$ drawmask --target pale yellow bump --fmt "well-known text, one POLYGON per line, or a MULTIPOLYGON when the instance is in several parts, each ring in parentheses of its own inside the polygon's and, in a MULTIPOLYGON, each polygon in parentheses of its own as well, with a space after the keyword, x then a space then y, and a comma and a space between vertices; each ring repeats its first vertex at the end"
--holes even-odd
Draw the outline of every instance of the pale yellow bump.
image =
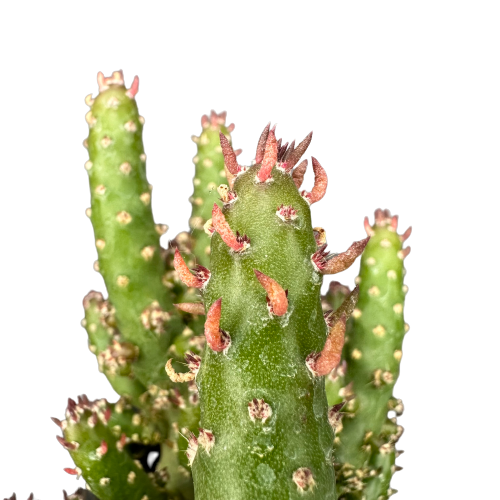
POLYGON ((140 160, 143 162, 145 162, 147 158, 147 155, 143 153, 143 154, 140 155, 140 160))
POLYGON ((151 200, 151 195, 149 192, 145 192, 140 195, 140 199, 145 206, 147 206, 150 204, 151 200))
POLYGON ((92 214, 92 212, 91 208, 87 208, 85 211, 86 216, 90 218, 92 214))
POLYGON ((89 107, 93 105, 94 101, 94 97, 93 99, 92 94, 88 94, 85 98, 85 102, 89 107))
POLYGON ((395 270, 391 270, 387 271, 387 277, 392 280, 398 279, 397 278, 397 274, 395 270))
POLYGON ((127 482, 131 484, 133 484, 135 480, 136 474, 134 471, 132 471, 128 474, 127 478, 127 482))
POLYGON ((152 184, 148 184, 148 187, 150 191, 151 193, 153 189, 153 185, 152 184))
POLYGON ((145 246, 141 251, 141 256, 145 259, 143 260, 149 261, 153 258, 155 251, 155 247, 153 246, 145 246))
POLYGON ((204 251, 206 255, 210 255, 211 254, 211 250, 210 246, 207 246, 204 251))
POLYGON ((401 361, 402 357, 402 351, 400 350, 395 350, 393 354, 393 355, 397 362, 401 361))
POLYGON ((149 500, 149 497, 147 495, 143 495, 145 496, 141 497, 141 500, 149 500))
POLYGON ((104 240, 102 239, 97 239, 95 243, 96 246, 98 250, 103 250, 106 244, 104 240))
POLYGON ((97 272, 101 271, 100 270, 99 261, 97 260, 95 261, 94 261, 93 265, 93 269, 97 272))
POLYGON ((132 421, 133 425, 137 426, 141 424, 141 416, 138 414, 134 414, 132 418, 132 421))
POLYGON ((402 288, 403 293, 406 295, 408 293, 408 289, 409 290, 407 285, 403 285, 402 288))
POLYGON ((406 274, 406 270, 404 267, 402 271, 403 276, 407 275, 406 274))
POLYGON ((88 328, 89 332, 94 333, 97 331, 97 325, 94 323, 93 323, 88 326, 88 328))
POLYGON ((222 147, 219 145, 214 148, 217 153, 222 153, 222 147))
POLYGON ((167 232, 169 228, 169 226, 165 224, 156 224, 155 227, 156 232, 161 236, 167 232))
POLYGON ((208 190, 211 191, 215 190, 217 187, 217 186, 214 182, 210 182, 207 186, 208 190))
POLYGON ((198 178, 194 178, 193 181, 194 186, 199 186, 201 184, 201 180, 198 178))
POLYGON ((197 136, 193 135, 192 134, 191 139, 192 141, 197 144, 198 142, 199 144, 199 138, 197 136))
POLYGON ((88 149, 88 139, 84 139, 83 143, 82 143, 84 148, 88 149))
POLYGON ((100 485, 108 485, 110 482, 110 478, 108 477, 104 477, 99 480, 100 485))
POLYGON ((378 296, 380 295, 380 291, 378 287, 376 286, 372 286, 368 291, 369 295, 374 296, 378 296))
POLYGON ((97 347, 95 345, 89 344, 89 349, 91 352, 95 354, 97 350, 97 347))
POLYGON ((194 156, 192 160, 195 165, 199 162, 199 158, 197 154, 196 156, 194 156))
POLYGON ((189 225, 191 228, 192 229, 202 229, 205 222, 202 217, 196 216, 195 217, 191 217, 189 220, 189 225))
POLYGON ((209 142, 209 138, 207 134, 203 133, 202 132, 200 139, 200 144, 203 145, 207 145, 209 142))
POLYGON ((391 384, 394 382, 394 378, 393 374, 389 371, 384 371, 382 374, 382 380, 387 384, 391 384))
POLYGON ((383 337, 384 336, 386 332, 385 328, 381 325, 377 325, 372 331, 375 335, 379 337, 383 337))
POLYGON ((91 129, 96 122, 97 121, 95 117, 93 116, 91 111, 88 111, 86 115, 85 114, 85 119, 89 126, 91 129))
POLYGON ((366 259, 366 264, 370 266, 372 266, 376 264, 376 261, 374 257, 370 257, 366 259))
POLYGON ((104 136, 100 141, 103 148, 108 148, 111 143, 112 143, 112 139, 110 137, 106 136, 104 136))
POLYGON ((83 318, 80 323, 82 327, 84 327, 85 328, 87 324, 87 320, 84 318, 83 318))
POLYGON ((106 187, 105 186, 101 184, 96 187, 94 191, 97 195, 104 195, 106 191, 106 187))
POLYGON ((402 260, 404 260, 404 254, 402 250, 401 250, 397 252, 397 257, 402 260))
POLYGON ((116 109, 118 106, 120 102, 115 96, 113 96, 109 98, 106 104, 107 107, 116 109))
POLYGON ((199 206, 201 206, 203 203, 203 199, 199 197, 198 197, 194 199, 193 200, 193 204, 199 206))
POLYGON ((405 323, 404 328, 405 333, 407 333, 409 331, 410 327, 408 323, 405 323))
POLYGON ((116 281, 118 286, 122 287, 126 287, 130 281, 128 277, 124 275, 119 275, 121 276, 118 276, 116 281))
POLYGON ((93 165, 93 162, 89 160, 85 162, 84 167, 87 171, 90 171, 93 165))
POLYGON ((127 131, 132 133, 137 131, 137 126, 133 120, 130 120, 124 124, 124 129, 127 131))
POLYGON ((143 125, 145 124, 145 118, 143 116, 139 116, 138 120, 142 126, 143 125))
POLYGON ((351 355, 353 359, 358 360, 362 357, 362 352, 360 350, 356 349, 354 349, 351 354, 351 355))
POLYGON ((355 308, 351 314, 353 318, 357 319, 362 316, 362 311, 360 309, 356 308, 355 308))
POLYGON ((356 285, 357 284, 360 284, 361 282, 361 277, 359 276, 357 276, 354 281, 356 285))
POLYGON ((393 306, 394 313, 395 312, 397 314, 401 314, 403 311, 403 305, 400 303, 398 303, 393 306))
POLYGON ((219 173, 220 176, 225 178, 226 177, 226 173, 224 169, 222 170, 220 170, 219 173))
POLYGON ((119 211, 116 216, 116 220, 121 224, 125 225, 130 223, 132 219, 131 215, 128 212, 124 211, 119 211))
POLYGON ((129 162, 125 162, 120 165, 119 170, 125 175, 129 175, 129 172, 130 174, 132 168, 129 162))
POLYGON ((380 241, 380 246, 384 248, 389 248, 393 245, 392 244, 388 239, 384 239, 380 241))
POLYGON ((212 167, 213 163, 213 161, 211 159, 207 158, 205 158, 202 163, 204 167, 208 167, 206 168, 212 167))
POLYGON ((134 433, 133 435, 132 433, 131 440, 134 442, 139 442, 140 440, 139 434, 138 433, 134 433))

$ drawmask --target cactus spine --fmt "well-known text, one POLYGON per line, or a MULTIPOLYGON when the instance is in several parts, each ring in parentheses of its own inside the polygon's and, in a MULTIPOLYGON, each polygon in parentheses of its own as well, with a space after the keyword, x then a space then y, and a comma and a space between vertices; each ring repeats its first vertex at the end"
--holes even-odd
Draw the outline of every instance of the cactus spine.
MULTIPOLYGON (((155 224, 151 210, 151 189, 146 178, 142 131, 143 122, 135 102, 138 80, 127 90, 120 71, 107 78, 99 74, 99 96, 85 99, 91 108, 86 117, 91 132, 85 143, 91 157, 87 163, 93 203, 87 213, 94 227, 98 259, 95 267, 104 277, 109 297, 91 291, 84 299, 85 318, 82 322, 89 336, 89 347, 98 359, 99 367, 122 398, 116 403, 79 397, 77 402, 69 400, 65 420, 53 419, 63 432, 57 441, 70 453, 76 465, 65 472, 83 477, 100 500, 193 500, 217 500, 301 499, 384 500, 391 495, 390 480, 395 470, 396 442, 403 430, 387 410, 400 414, 403 404, 391 394, 399 372, 402 339, 407 327, 403 319, 404 296, 403 260, 410 250, 401 248, 410 231, 397 236, 397 219, 378 209, 374 227, 364 222, 369 238, 354 243, 344 253, 328 254, 324 229, 312 227, 310 207, 325 195, 328 175, 316 159, 311 159, 316 181, 310 193, 301 189, 308 160, 299 163, 311 140, 312 133, 299 144, 280 144, 269 124, 261 134, 252 168, 239 165, 229 137, 234 125, 225 126, 225 113, 202 117, 202 135, 193 138, 198 148, 190 224, 192 234, 181 233, 163 250, 158 241, 166 226, 155 224), (319 298, 323 274, 336 274, 350 266, 365 248, 356 287, 352 292, 335 281, 326 296, 319 298), (160 450, 160 458, 151 467, 146 454, 160 450), (178 368, 184 360, 188 371, 178 368)), ((96 500, 95 496, 80 489, 65 499, 96 500)))

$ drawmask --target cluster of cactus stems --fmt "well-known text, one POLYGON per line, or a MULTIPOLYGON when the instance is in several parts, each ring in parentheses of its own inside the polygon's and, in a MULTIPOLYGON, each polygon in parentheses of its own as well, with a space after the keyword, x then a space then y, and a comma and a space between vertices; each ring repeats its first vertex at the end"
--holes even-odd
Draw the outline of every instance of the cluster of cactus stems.
POLYGON ((114 403, 80 396, 69 400, 64 419, 52 418, 63 433, 56 439, 69 452, 75 464, 64 471, 84 479, 87 485, 65 499, 202 500, 315 499, 384 500, 396 492, 389 486, 399 452, 394 448, 403 430, 396 420, 404 405, 392 395, 402 356, 402 341, 408 327, 403 318, 405 292, 403 262, 410 249, 402 247, 410 232, 397 234, 397 217, 377 209, 373 226, 365 219, 367 236, 337 255, 328 251, 325 230, 312 226, 311 207, 327 193, 327 172, 313 157, 314 184, 310 192, 301 188, 308 161, 300 161, 312 140, 312 132, 301 143, 282 144, 269 124, 261 134, 252 166, 240 166, 229 136, 235 125, 226 126, 226 113, 203 115, 201 135, 191 137, 197 146, 189 232, 180 233, 163 249, 159 240, 168 227, 154 222, 142 138, 144 120, 137 109, 138 78, 126 89, 121 70, 108 77, 98 74, 99 95, 87 97, 89 134, 84 144, 90 154, 87 163, 92 205, 86 212, 93 225, 98 258, 93 267, 104 276, 108 297, 92 290, 84 299, 84 327, 99 367, 121 399, 114 403), (326 295, 321 296, 322 276, 347 270, 362 253, 360 270, 354 290, 333 281, 326 295))

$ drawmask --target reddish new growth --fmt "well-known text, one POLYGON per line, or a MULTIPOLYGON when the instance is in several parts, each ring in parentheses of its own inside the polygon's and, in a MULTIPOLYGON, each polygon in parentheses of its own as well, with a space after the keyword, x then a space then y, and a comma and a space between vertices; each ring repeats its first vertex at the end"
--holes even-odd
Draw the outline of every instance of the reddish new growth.
POLYGON ((56 436, 57 441, 67 450, 71 450, 72 451, 77 449, 79 445, 75 442, 70 442, 66 441, 63 437, 59 436, 56 436))
POLYGON ((297 216, 297 211, 290 205, 284 206, 282 203, 277 209, 276 214, 281 220, 285 222, 293 220, 295 220, 297 216))
POLYGON ((218 232, 222 239, 233 251, 238 252, 245 250, 249 246, 250 242, 249 238, 246 236, 240 236, 239 233, 234 234, 226 220, 224 215, 218 205, 214 203, 212 214, 212 222, 216 232, 218 232))
POLYGON ((292 179, 296 186, 299 190, 303 182, 308 163, 307 159, 301 162, 292 172, 292 179))
POLYGON ((235 153, 233 149, 225 135, 221 132, 219 132, 220 142, 224 158, 225 166, 230 173, 234 176, 238 175, 242 171, 242 167, 238 164, 235 153))
POLYGON ((181 255, 177 247, 175 250, 174 263, 174 268, 178 273, 181 280, 189 287, 199 288, 203 288, 209 280, 210 276, 210 271, 202 266, 197 266, 194 270, 194 274, 192 274, 181 255))
POLYGON ((317 251, 312 255, 311 259, 315 268, 322 274, 336 274, 350 267, 358 256, 361 255, 368 242, 370 237, 364 239, 353 243, 348 250, 342 253, 334 255, 329 254, 326 248, 326 244, 319 247, 317 251))
MULTIPOLYGON (((210 117, 204 114, 201 119, 201 123, 203 128, 208 128, 208 126, 211 126, 213 130, 217 130, 220 126, 225 125, 226 118, 228 113, 224 111, 218 114, 213 110, 210 111, 210 117)), ((233 123, 229 125, 228 124, 227 128, 229 132, 233 131, 235 127, 233 123)))
POLYGON ((315 179, 314 185, 310 193, 304 191, 300 194, 309 202, 310 206, 323 198, 326 192, 328 181, 326 172, 320 164, 316 159, 317 158, 312 157, 312 162, 315 179))
POLYGON ((264 157, 264 154, 269 133, 270 129, 270 123, 268 123, 261 134, 261 135, 258 142, 256 153, 255 162, 256 164, 261 163, 264 157))
POLYGON ((174 304, 174 305, 178 310, 195 315, 204 315, 205 313, 205 309, 203 304, 201 303, 182 303, 178 304, 174 304))
POLYGON ((207 313, 204 329, 205 336, 208 344, 211 349, 217 352, 225 351, 230 347, 231 341, 230 336, 220 328, 221 306, 222 298, 220 298, 214 302, 207 313))
POLYGON ((210 455, 210 452, 213 447, 215 443, 215 439, 213 434, 212 431, 206 429, 200 428, 199 429, 198 444, 204 448, 208 455, 210 455))
POLYGON ((248 403, 248 410, 250 419, 254 422, 258 419, 265 423, 266 420, 272 416, 272 410, 269 404, 262 399, 255 398, 248 403))
POLYGON ((269 312, 277 316, 283 316, 287 311, 288 306, 287 293, 276 281, 258 270, 254 269, 255 274, 260 283, 267 293, 267 299, 269 312))
POLYGON ((257 174, 257 180, 260 182, 264 182, 269 179, 272 169, 276 165, 278 152, 277 149, 277 143, 275 135, 274 130, 270 130, 268 136, 265 148, 264 156, 262 162, 261 166, 257 174))
POLYGON ((287 155, 286 160, 283 164, 282 167, 286 172, 290 172, 295 166, 300 159, 304 154, 311 143, 313 132, 310 132, 302 142, 294 149, 287 155))
POLYGON ((343 313, 339 320, 330 328, 328 336, 323 349, 320 353, 312 353, 306 357, 306 365, 313 375, 317 377, 327 375, 339 364, 344 343, 347 316, 343 313))

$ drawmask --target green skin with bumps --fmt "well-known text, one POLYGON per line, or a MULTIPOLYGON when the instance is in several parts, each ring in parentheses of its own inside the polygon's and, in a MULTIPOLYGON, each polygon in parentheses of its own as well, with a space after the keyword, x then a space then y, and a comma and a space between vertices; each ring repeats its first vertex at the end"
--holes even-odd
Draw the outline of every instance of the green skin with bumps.
POLYGON ((347 368, 344 381, 345 385, 352 384, 349 391, 355 397, 347 403, 341 430, 337 431, 335 458, 339 464, 337 472, 337 485, 340 500, 384 500, 391 494, 390 481, 395 469, 396 450, 394 445, 402 433, 402 428, 392 419, 388 419, 388 411, 397 407, 397 401, 393 397, 393 387, 399 375, 402 343, 405 332, 403 313, 405 293, 403 286, 404 267, 400 252, 403 246, 398 234, 387 224, 373 226, 374 233, 363 253, 359 278, 359 297, 357 308, 348 324, 343 356, 347 363, 347 368), (355 471, 363 475, 362 482, 355 479, 355 471))
POLYGON ((309 353, 321 351, 328 333, 321 309, 320 292, 322 277, 313 267, 311 256, 317 249, 311 225, 309 205, 300 195, 290 176, 273 168, 273 182, 256 185, 254 180, 259 164, 237 178, 234 189, 239 198, 224 211, 227 221, 234 232, 247 235, 251 241, 251 247, 240 254, 232 252, 216 232, 212 237, 211 276, 204 294, 204 302, 207 309, 222 296, 222 313, 220 327, 231 336, 232 343, 225 355, 206 346, 197 380, 200 392, 201 427, 214 432, 215 444, 209 455, 200 445, 193 464, 196 498, 208 499, 255 500, 264 498, 274 500, 304 498, 292 479, 294 471, 303 467, 310 468, 316 485, 307 492, 307 499, 335 499, 335 483, 332 459, 333 432, 327 417, 328 410, 323 377, 313 378, 304 361, 309 353), (254 268, 262 272, 288 290, 288 312, 282 317, 270 317, 266 303, 266 293, 254 274, 254 268), (251 421, 247 405, 255 398, 261 398, 272 407, 272 415, 264 424, 261 420, 251 421), (281 203, 295 207, 298 215, 296 220, 284 223, 275 213, 281 203))
POLYGON ((198 264, 208 267, 210 262, 210 238, 205 232, 203 226, 211 217, 211 213, 214 202, 220 203, 217 187, 221 184, 227 182, 224 167, 224 159, 220 145, 219 130, 231 141, 229 132, 225 124, 211 123, 209 119, 205 124, 199 137, 193 136, 193 140, 197 146, 197 153, 193 160, 195 167, 195 175, 193 179, 194 192, 190 199, 192 206, 192 213, 190 219, 190 225, 193 240, 192 251, 196 258, 198 264))
POLYGON ((150 188, 146 176, 144 153, 142 138, 142 125, 135 100, 127 96, 125 86, 113 85, 97 96, 91 108, 92 117, 96 121, 91 125, 88 141, 90 162, 89 177, 92 197, 91 216, 96 242, 103 241, 104 247, 97 245, 99 260, 99 269, 105 281, 110 301, 116 309, 117 326, 125 339, 139 347, 139 357, 134 363, 134 374, 146 386, 157 384, 164 385, 167 379, 164 369, 167 358, 167 350, 172 340, 173 332, 181 331, 180 318, 173 307, 169 291, 162 281, 165 265, 161 255, 159 241, 160 235, 155 226, 151 209, 150 188), (171 315, 167 328, 161 334, 144 327, 140 315, 156 301, 160 308, 171 315), (130 172, 125 168, 119 169, 126 161, 130 166, 130 172), (110 105, 114 98, 119 104, 110 105))

